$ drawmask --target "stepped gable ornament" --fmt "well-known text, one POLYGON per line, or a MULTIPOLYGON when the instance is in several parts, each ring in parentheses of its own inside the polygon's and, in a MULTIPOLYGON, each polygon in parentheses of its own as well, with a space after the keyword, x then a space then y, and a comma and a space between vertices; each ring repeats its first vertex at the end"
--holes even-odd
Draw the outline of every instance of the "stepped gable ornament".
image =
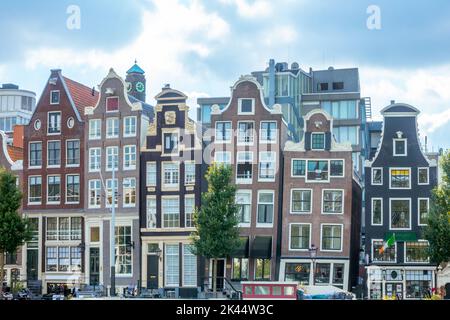
POLYGON ((174 125, 176 122, 176 113, 173 111, 169 111, 165 112, 165 124, 168 125, 174 125))

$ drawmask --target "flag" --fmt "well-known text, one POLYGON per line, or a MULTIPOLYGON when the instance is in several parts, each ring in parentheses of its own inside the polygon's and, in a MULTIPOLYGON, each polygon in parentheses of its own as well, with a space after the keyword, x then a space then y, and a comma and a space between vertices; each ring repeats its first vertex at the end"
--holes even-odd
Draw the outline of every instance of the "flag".
POLYGON ((395 232, 383 245, 379 250, 379 253, 380 255, 384 253, 386 249, 387 249, 395 244, 396 240, 395 239, 395 232))

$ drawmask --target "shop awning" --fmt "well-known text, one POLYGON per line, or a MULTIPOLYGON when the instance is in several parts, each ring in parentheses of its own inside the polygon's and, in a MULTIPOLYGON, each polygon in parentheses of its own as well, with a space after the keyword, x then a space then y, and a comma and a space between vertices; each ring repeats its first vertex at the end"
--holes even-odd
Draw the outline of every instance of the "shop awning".
POLYGON ((384 241, 386 241, 390 238, 391 238, 394 233, 395 233, 395 240, 398 242, 412 241, 411 242, 417 241, 417 234, 414 232, 388 232, 386 233, 385 234, 384 241))
POLYGON ((231 255, 232 257, 237 258, 248 258, 249 256, 249 238, 247 237, 241 237, 241 241, 240 245, 231 255))
POLYGON ((264 237, 260 236, 259 238, 257 235, 253 241, 251 250, 251 254, 250 254, 252 258, 266 259, 270 259, 271 258, 272 250, 272 238, 270 237, 264 237))

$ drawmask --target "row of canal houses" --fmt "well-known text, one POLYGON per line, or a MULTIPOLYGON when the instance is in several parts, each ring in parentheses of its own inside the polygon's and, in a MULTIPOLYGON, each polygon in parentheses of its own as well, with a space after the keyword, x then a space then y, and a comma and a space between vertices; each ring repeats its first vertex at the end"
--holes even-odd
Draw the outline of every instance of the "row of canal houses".
POLYGON ((28 287, 46 293, 61 287, 102 286, 106 293, 111 283, 111 260, 115 267, 115 283, 118 293, 127 286, 156 289, 183 297, 195 296, 211 287, 212 262, 192 254, 190 236, 194 229, 193 211, 201 206, 201 192, 207 189, 204 173, 211 162, 230 164, 233 169, 233 182, 236 186, 242 244, 230 257, 224 257, 218 261, 219 289, 240 288, 239 281, 294 281, 305 284, 333 285, 348 290, 364 284, 370 298, 378 299, 388 294, 417 299, 434 286, 434 268, 424 254, 427 244, 420 236, 429 209, 431 190, 437 183, 437 161, 422 152, 417 129, 418 110, 409 105, 393 103, 382 111, 384 118, 380 141, 375 156, 367 159, 361 174, 355 171, 352 143, 338 143, 333 133, 333 118, 323 107, 312 108, 303 117, 303 136, 296 141, 289 133, 289 126, 280 104, 268 105, 264 97, 264 89, 254 76, 242 76, 231 88, 231 95, 225 106, 213 105, 211 109, 211 124, 209 129, 190 119, 186 95, 166 85, 156 97, 156 106, 146 104, 146 80, 144 72, 136 63, 123 79, 111 69, 96 90, 63 76, 61 70, 52 70, 32 118, 15 141, 16 146, 7 146, 3 136, 2 166, 16 173, 24 193, 22 214, 29 218, 34 230, 33 237, 7 266, 7 275, 26 281, 28 287), (396 244, 381 252, 380 247, 394 235, 396 244), (115 259, 110 258, 111 232, 115 235, 115 259), (115 215, 115 231, 111 226, 113 204, 115 215))

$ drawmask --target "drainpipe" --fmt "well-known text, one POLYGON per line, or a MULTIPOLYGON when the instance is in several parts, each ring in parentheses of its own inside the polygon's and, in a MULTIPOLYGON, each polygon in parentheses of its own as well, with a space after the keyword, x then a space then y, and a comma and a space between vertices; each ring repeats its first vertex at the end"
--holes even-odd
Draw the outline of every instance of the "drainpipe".
POLYGON ((275 61, 274 59, 270 59, 269 64, 269 107, 272 107, 275 103, 275 61))

